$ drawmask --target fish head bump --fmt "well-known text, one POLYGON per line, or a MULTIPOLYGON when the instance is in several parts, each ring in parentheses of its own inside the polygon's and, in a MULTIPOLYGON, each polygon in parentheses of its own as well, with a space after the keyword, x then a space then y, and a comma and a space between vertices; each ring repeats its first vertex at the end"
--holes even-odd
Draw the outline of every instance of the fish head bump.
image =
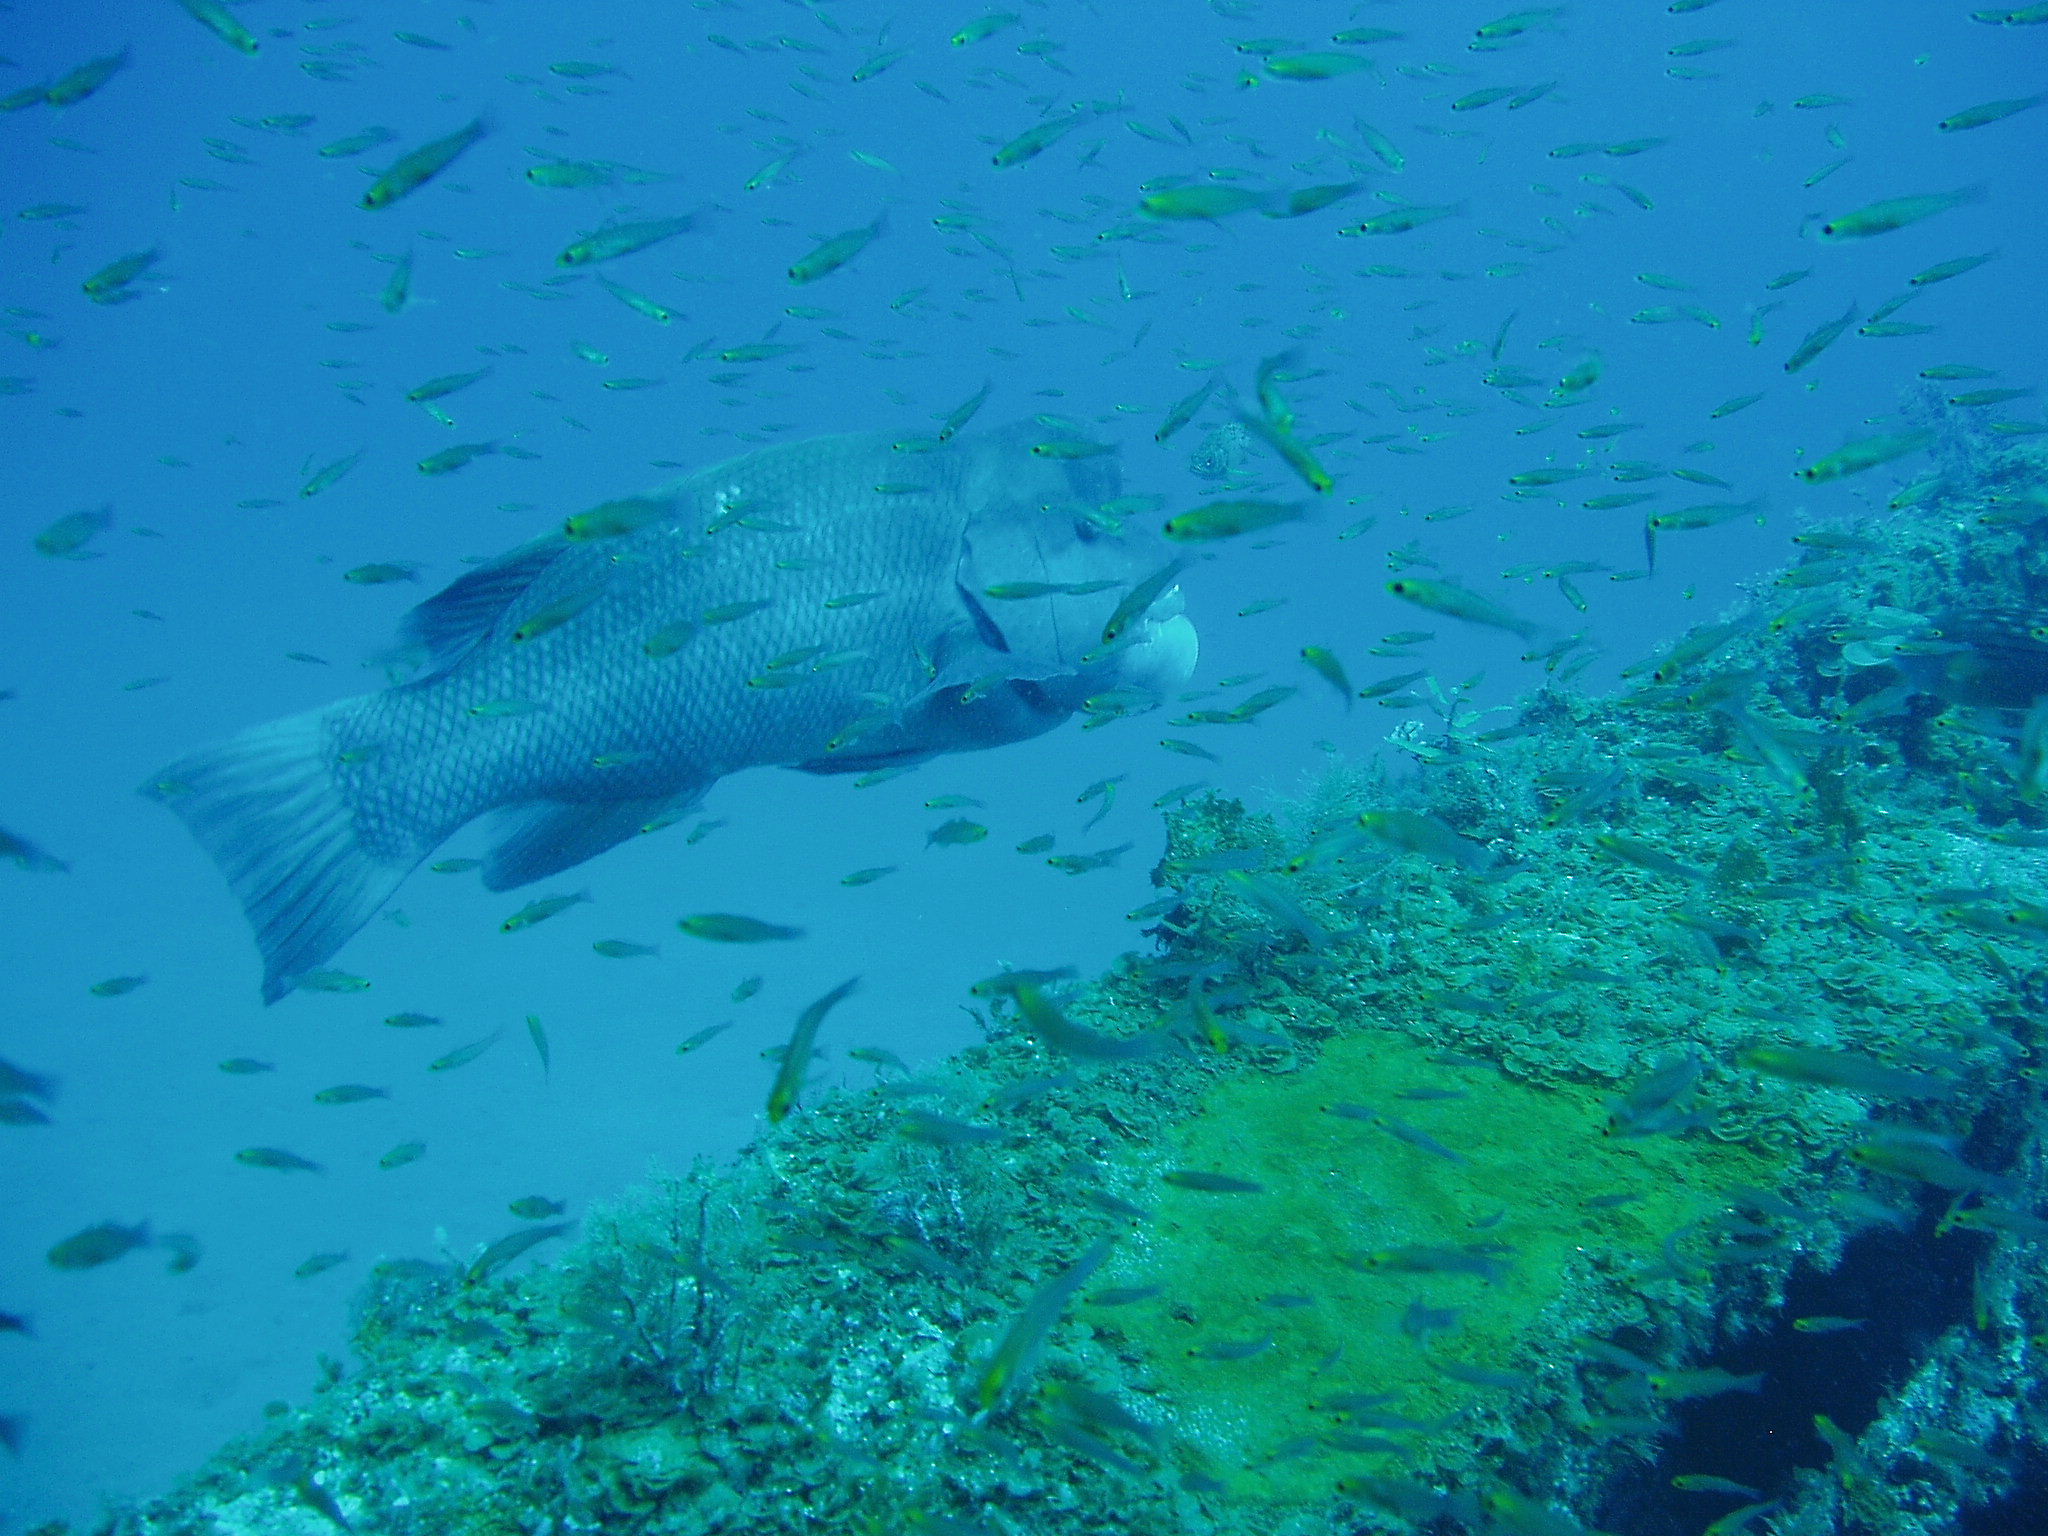
POLYGON ((1033 453, 1031 445, 1062 433, 1041 417, 983 436, 966 479, 969 509, 958 579, 962 600, 989 647, 1013 662, 1014 676, 1032 682, 1044 708, 1058 720, 1078 709, 1083 699, 1111 688, 1143 688, 1165 695, 1184 686, 1196 663, 1199 642, 1176 585, 1165 588, 1114 647, 1102 645, 1103 629, 1133 589, 1164 568, 1173 556, 1147 519, 1104 514, 1121 494, 1121 473, 1115 449, 1084 458, 1050 459, 1033 453), (990 592, 1043 587, 1042 595, 999 600, 990 592))

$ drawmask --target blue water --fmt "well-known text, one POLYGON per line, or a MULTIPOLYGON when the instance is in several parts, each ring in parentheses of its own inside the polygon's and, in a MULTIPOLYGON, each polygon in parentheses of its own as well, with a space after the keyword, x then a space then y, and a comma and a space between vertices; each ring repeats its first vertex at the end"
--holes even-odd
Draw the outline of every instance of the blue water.
MULTIPOLYGON (((0 1411, 19 1421, 1 1498, 15 1528, 159 1489, 344 1350, 348 1294, 380 1255, 466 1255, 514 1226, 505 1203, 538 1192, 584 1209, 648 1172, 730 1152, 758 1129, 771 1062, 795 1009, 853 972, 866 979, 834 1029, 918 1062, 975 1039, 964 986, 1006 963, 1099 969, 1140 937, 1163 790, 1197 779, 1263 804, 1297 791, 1334 751, 1368 758, 1406 715, 1340 699, 1297 655, 1327 645, 1360 685, 1419 665, 1497 705, 1543 679, 1516 638, 1416 612, 1383 591, 1404 547, 1560 636, 1585 627, 1604 652, 1578 680, 1594 688, 1781 560, 1803 517, 1856 516, 1920 473, 1918 460, 1815 488, 1792 472, 1894 412, 1921 367, 1970 362, 2032 385, 2048 327, 2048 108, 1948 134, 1941 118, 2048 82, 2048 26, 1986 26, 1959 3, 1576 3, 1496 52, 1466 46, 1504 4, 1018 4, 1020 24, 955 48, 972 4, 250 4, 237 9, 263 47, 242 57, 167 0, 19 1, 0 35, 0 95, 126 48, 131 61, 85 101, 0 116, 0 291, 7 470, 0 824, 70 864, 67 874, 0 869, 0 1057, 60 1080, 46 1126, 8 1127, 0 1306, 34 1331, 0 1336, 0 1411), (980 425, 1054 410, 1122 443, 1129 486, 1194 504, 1186 458, 1220 410, 1160 449, 1150 436, 1169 404, 1216 374, 1245 391, 1258 360, 1295 346, 1320 377, 1288 386, 1303 435, 1324 435, 1337 492, 1309 523, 1220 545, 1183 582, 1204 645, 1200 687, 1243 672, 1303 690, 1254 726, 1172 730, 1164 713, 938 763, 876 788, 767 770, 722 782, 699 815, 538 888, 594 898, 528 933, 497 928, 524 899, 422 871, 339 959, 372 990, 258 1004, 255 953, 221 878, 172 817, 133 793, 161 765, 226 733, 380 684, 364 665, 411 602, 576 510, 768 442, 844 430, 921 431, 993 379, 980 425), (1151 179, 1233 169, 1261 189, 1362 180, 1354 198, 1303 218, 1150 223, 1134 212, 1151 179), (690 212, 699 229, 598 270, 682 313, 659 326, 583 279, 547 289, 561 248, 606 221, 690 212), (1781 367, 1802 336, 1855 301, 1864 316, 1934 262, 1994 250, 1999 258, 1900 310, 1927 335, 1843 339, 1795 377, 1781 367), (1369 24, 1408 36, 1351 52, 1381 67, 1313 84, 1268 78, 1235 40, 1279 37, 1322 50, 1332 30, 1369 24), (197 1237, 201 1263, 167 1275, 161 1248, 81 1271, 44 1262, 54 1242, 108 1219, 197 1237), (437 181, 377 213, 356 206, 376 171, 481 114, 491 133, 437 181), (1819 220, 1885 198, 1981 185, 1983 200, 1873 240, 1819 243, 1819 220), (1698 468, 1733 488, 1590 477, 1514 500, 1508 475, 1583 458, 1698 468), (1755 496, 1764 514, 1665 539, 1655 580, 1640 580, 1644 512, 1755 496), (804 942, 747 949, 696 944, 673 921, 711 908, 804 925, 804 942), (672 179, 575 191, 529 185, 540 155, 625 163, 672 179), (820 239, 882 216, 885 233, 845 269, 800 290, 783 273, 820 239), (1078 102, 1111 108, 1025 165, 992 168, 993 148, 1078 102), (33 536, 64 513, 106 506, 114 522, 77 560, 38 555, 33 536), (1011 849, 1048 830, 1066 853, 1135 843, 1119 866, 1073 879, 1011 849), (131 302, 89 303, 80 282, 121 255, 159 247, 131 302), (927 849, 941 794, 978 797, 986 843, 927 849), (402 398, 425 378, 489 365, 490 378, 443 401, 452 430, 402 398), (1407 235, 1339 235, 1406 200, 1463 211, 1407 235), (1586 406, 1546 410, 1546 386, 1591 351, 1605 364, 1586 406), (287 1147, 328 1170, 295 1177, 234 1162, 248 1145, 287 1147), (519 447, 429 479, 414 464, 455 442, 519 447), (341 572, 375 561, 418 561, 420 582, 353 586, 341 572), (1539 100, 1452 111, 1472 90, 1556 81, 1539 100), (1586 561, 1577 611, 1551 581, 1501 570, 1586 561), (1432 629, 1423 664, 1368 655, 1385 634, 1432 629), (772 335, 803 350, 739 369, 715 354, 772 335), (1556 145, 1665 138, 1640 155, 1551 158, 1556 145), (1545 381, 1515 400, 1480 381, 1498 358, 1545 381), (311 1095, 345 1081, 389 1088, 389 1101, 326 1107, 311 1095), (1364 151, 1354 117, 1382 130, 1406 158, 1394 175, 1364 151), (317 150, 373 124, 394 140, 350 159, 317 150), (608 960, 589 947, 612 936, 662 945, 659 959, 608 960), (429 1075, 428 1060, 503 1030, 473 1065, 429 1075), (314 470, 362 450, 355 468, 314 498, 298 494, 314 470), (409 250, 412 300, 393 316, 378 296, 409 250), (1584 500, 1634 488, 1662 493, 1641 508, 1585 510, 1584 500), (1664 304, 1698 304, 1720 322, 1632 320, 1664 304), (1008 258, 932 223, 965 212, 1008 258), (1166 735, 1199 738, 1220 763, 1161 752, 1166 735), (1083 787, 1123 776, 1099 826, 1083 787), (1575 432, 1610 419, 1641 428, 1588 445, 1575 432), (417 1138, 426 1156, 386 1171, 379 1156, 417 1138), (799 153, 773 187, 745 183, 790 149, 799 153), (431 1030, 384 1027, 402 1009, 442 1016, 431 1030), (545 1021, 551 1071, 526 1039, 525 1015, 545 1021), (676 1043, 726 1019, 733 1027, 685 1057, 676 1043), (907 57, 855 84, 863 60, 899 48, 907 57), (549 69, 565 60, 618 66, 582 80, 549 69), (875 864, 900 871, 859 889, 839 877, 875 864), (277 1070, 234 1077, 215 1064, 242 1055, 277 1070), (149 978, 117 998, 88 989, 122 974, 149 978), (328 1251, 348 1260, 305 1280, 294 1269, 328 1251), (1713 407, 1758 390, 1763 401, 1721 421, 1713 407)), ((826 1081, 864 1082, 869 1069, 828 1050, 826 1081)))

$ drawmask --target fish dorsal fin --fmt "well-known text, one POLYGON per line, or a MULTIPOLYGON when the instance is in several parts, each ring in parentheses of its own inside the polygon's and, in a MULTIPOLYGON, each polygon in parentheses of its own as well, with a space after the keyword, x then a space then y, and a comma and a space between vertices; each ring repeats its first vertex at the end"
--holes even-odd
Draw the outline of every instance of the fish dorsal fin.
POLYGON ((568 546, 565 540, 551 535, 513 551, 462 576, 409 612, 401 622, 400 645, 404 651, 424 651, 423 676, 445 671, 466 655, 568 546))

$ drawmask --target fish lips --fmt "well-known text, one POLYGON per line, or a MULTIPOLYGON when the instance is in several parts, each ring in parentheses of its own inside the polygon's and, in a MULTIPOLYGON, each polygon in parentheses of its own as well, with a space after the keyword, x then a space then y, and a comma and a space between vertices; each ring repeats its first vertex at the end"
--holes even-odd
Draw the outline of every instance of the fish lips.
POLYGON ((1129 644, 1116 648, 1105 664, 1113 673, 1116 686, 1147 690, 1164 698, 1186 687, 1199 663, 1199 631, 1186 615, 1181 590, 1176 586, 1154 603, 1134 630, 1129 644))

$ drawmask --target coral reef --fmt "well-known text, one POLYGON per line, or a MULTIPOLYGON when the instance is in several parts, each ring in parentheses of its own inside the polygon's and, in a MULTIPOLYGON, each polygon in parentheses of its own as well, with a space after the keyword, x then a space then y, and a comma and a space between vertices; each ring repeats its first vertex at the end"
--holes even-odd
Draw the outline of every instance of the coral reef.
POLYGON ((1447 699, 1439 725, 1395 733, 1413 769, 1339 768, 1300 804, 1263 815, 1216 796, 1177 807, 1158 883, 1177 898, 1146 954, 1083 987, 990 986, 986 1042, 923 1076, 822 1099, 738 1158, 634 1193, 547 1266, 386 1264, 360 1306, 357 1366, 218 1457, 172 1495, 109 1520, 112 1536, 322 1536, 336 1527, 396 1536, 564 1536, 571 1532, 1245 1533, 1698 1529, 1933 1535, 2010 1490, 2048 1438, 2036 1387, 2048 1308, 2034 1207, 2048 1182, 2039 1082, 2048 794, 2027 677, 2048 585, 2048 472, 2034 451, 1944 422, 1940 474, 1854 526, 1805 529, 1799 563, 1757 586, 1742 610, 1677 640, 1611 699, 1543 689, 1507 725, 1483 730, 1447 699), (1956 1277, 1940 1304, 1898 1301, 1920 1272, 1956 1277), (1844 1395, 1817 1418, 1808 1376, 1844 1395))

